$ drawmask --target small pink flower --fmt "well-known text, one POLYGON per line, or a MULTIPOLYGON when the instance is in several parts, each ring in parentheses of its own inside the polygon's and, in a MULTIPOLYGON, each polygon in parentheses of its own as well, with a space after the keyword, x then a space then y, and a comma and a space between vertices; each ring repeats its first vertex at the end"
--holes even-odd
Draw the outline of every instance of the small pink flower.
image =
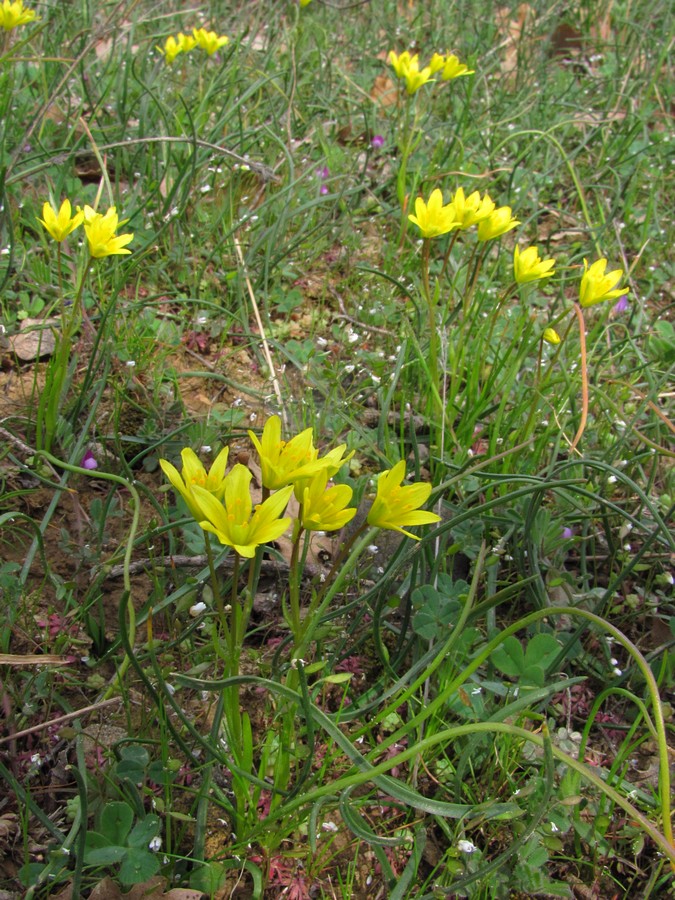
POLYGON ((81 462, 81 467, 90 470, 94 470, 98 468, 98 464, 91 450, 87 450, 81 462))
POLYGON ((322 195, 326 195, 329 193, 329 189, 327 185, 323 184, 322 184, 320 188, 320 194, 322 195))
POLYGON ((324 180, 330 177, 330 171, 327 166, 323 166, 317 170, 317 175, 320 179, 324 180))
POLYGON ((379 149, 383 147, 385 140, 383 136, 378 134, 373 136, 371 140, 371 146, 375 149, 379 149))

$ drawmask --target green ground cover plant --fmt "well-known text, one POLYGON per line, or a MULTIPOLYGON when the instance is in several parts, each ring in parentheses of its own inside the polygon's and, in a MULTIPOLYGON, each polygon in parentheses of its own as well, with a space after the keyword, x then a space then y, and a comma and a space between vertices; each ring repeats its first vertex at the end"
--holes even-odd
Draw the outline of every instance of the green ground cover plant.
POLYGON ((674 646, 672 409, 673 331, 672 13, 662 0, 494 5, 451 0, 260 0, 198 4, 3 0, 0 10, 0 346, 0 548, 0 888, 12 897, 292 897, 669 897, 675 869, 672 804, 674 646))

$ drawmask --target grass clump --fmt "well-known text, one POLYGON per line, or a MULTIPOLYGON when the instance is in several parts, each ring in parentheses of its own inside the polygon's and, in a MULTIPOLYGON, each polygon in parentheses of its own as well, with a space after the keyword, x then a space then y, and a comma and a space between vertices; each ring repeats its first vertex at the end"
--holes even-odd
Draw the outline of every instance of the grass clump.
POLYGON ((0 292, 3 333, 0 690, 5 725, 0 740, 2 887, 29 897, 122 895, 122 891, 188 889, 212 896, 574 896, 583 886, 607 896, 665 896, 675 863, 671 816, 672 712, 666 700, 673 685, 671 374, 675 357, 668 249, 672 246, 668 36, 655 41, 651 22, 668 22, 666 4, 646 0, 602 12, 533 3, 495 11, 487 4, 216 3, 187 12, 168 0, 148 10, 134 3, 84 5, 77 30, 63 4, 5 4, 0 13, 0 292))

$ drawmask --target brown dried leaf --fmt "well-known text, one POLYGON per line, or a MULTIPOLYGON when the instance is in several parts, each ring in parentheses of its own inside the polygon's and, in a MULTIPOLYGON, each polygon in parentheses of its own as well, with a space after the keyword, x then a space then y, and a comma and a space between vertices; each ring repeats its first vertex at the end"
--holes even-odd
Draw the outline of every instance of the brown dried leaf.
POLYGON ((66 665, 73 662, 72 657, 49 654, 27 654, 23 655, 15 654, 0 654, 0 665, 20 666, 27 665, 66 665))
POLYGON ((197 890, 182 888, 174 888, 164 892, 167 885, 167 879, 161 876, 156 876, 143 883, 135 885, 127 893, 123 893, 111 878, 105 878, 95 886, 90 896, 90 900, 158 900, 162 898, 166 900, 201 900, 205 895, 197 890))
POLYGON ((535 10, 527 3, 520 3, 516 10, 516 19, 510 19, 512 10, 508 7, 501 7, 497 10, 495 15, 497 27, 502 37, 503 56, 500 68, 504 75, 513 77, 518 67, 518 61, 520 50, 523 45, 525 28, 535 17, 535 10))
POLYGON ((376 102, 385 107, 396 105, 398 95, 397 86, 387 73, 376 76, 369 96, 376 102))

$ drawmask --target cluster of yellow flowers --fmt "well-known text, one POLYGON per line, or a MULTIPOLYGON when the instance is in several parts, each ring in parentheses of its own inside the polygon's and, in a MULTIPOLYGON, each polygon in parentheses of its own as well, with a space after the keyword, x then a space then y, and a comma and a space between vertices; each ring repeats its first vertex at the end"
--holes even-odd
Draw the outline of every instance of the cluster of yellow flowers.
MULTIPOLYGON (((516 227, 521 222, 513 217, 511 208, 507 206, 497 208, 486 191, 482 197, 476 190, 467 197, 460 186, 449 203, 444 206, 442 191, 437 188, 431 192, 428 202, 419 196, 415 202, 415 214, 409 215, 409 220, 416 225, 425 239, 441 236, 455 230, 465 230, 476 224, 478 241, 486 241, 499 237, 516 227)), ((584 308, 627 294, 629 289, 617 286, 625 273, 619 269, 606 273, 607 259, 601 258, 589 267, 586 259, 579 290, 579 305, 584 308)), ((539 256, 537 246, 531 246, 522 251, 517 245, 514 251, 513 264, 514 280, 520 285, 551 277, 555 272, 555 260, 551 258, 542 260, 539 256)), ((559 343, 560 338, 548 341, 552 343, 559 343)))
MULTIPOLYGON (((301 529, 308 531, 335 531, 347 524, 356 515, 356 509, 349 507, 353 492, 351 487, 343 484, 328 486, 328 482, 354 454, 345 452, 346 445, 342 444, 322 456, 314 445, 313 431, 310 427, 285 442, 281 437, 281 421, 276 415, 266 421, 261 438, 248 432, 260 458, 263 488, 268 496, 254 508, 250 493, 251 471, 239 462, 226 472, 230 448, 222 448, 208 472, 190 447, 182 450, 182 474, 167 460, 160 460, 161 467, 173 487, 184 500, 190 513, 203 530, 214 534, 223 545, 230 546, 242 557, 253 558, 257 546, 276 540, 288 529, 292 518, 282 516, 293 493, 299 505, 297 520, 301 529)), ((431 485, 424 483, 404 485, 405 461, 400 461, 390 470, 381 473, 377 485, 377 494, 367 518, 368 525, 394 530, 418 540, 402 527, 436 523, 440 518, 437 514, 419 509, 431 494, 431 485)))
POLYGON ((90 253, 93 258, 101 258, 112 255, 120 255, 132 253, 126 247, 133 239, 133 233, 116 235, 117 228, 127 220, 120 222, 115 207, 110 207, 105 214, 98 213, 91 207, 85 204, 84 209, 77 208, 77 212, 73 215, 70 201, 65 198, 58 211, 46 201, 43 206, 43 218, 37 219, 54 240, 60 243, 83 223, 90 253))
POLYGON ((3 0, 0 10, 0 25, 6 33, 19 26, 30 22, 36 20, 36 15, 35 11, 29 9, 25 9, 23 5, 23 0, 14 0, 14 3, 9 0, 3 0))
POLYGON ((419 227, 422 237, 429 238, 437 237, 455 230, 466 230, 477 224, 478 240, 485 241, 496 238, 515 228, 520 222, 512 216, 512 209, 507 206, 496 208, 496 205, 486 192, 482 198, 477 190, 467 197, 460 186, 449 204, 444 205, 442 192, 438 188, 432 191, 428 203, 418 196, 415 202, 415 215, 409 215, 409 220, 419 227))
POLYGON ((172 35, 167 37, 164 48, 156 47, 164 55, 167 64, 173 63, 177 56, 182 53, 187 53, 197 47, 205 51, 208 56, 212 56, 222 47, 229 43, 229 38, 223 35, 219 36, 216 32, 207 30, 203 28, 193 28, 191 36, 179 31, 176 37, 172 35))
MULTIPOLYGON (((476 224, 479 241, 488 241, 507 233, 521 223, 514 217, 510 206, 497 207, 486 191, 481 198, 479 190, 466 197, 461 187, 456 190, 451 202, 444 205, 442 191, 438 188, 432 191, 427 203, 419 196, 415 201, 415 214, 407 217, 418 227, 423 238, 430 239, 459 230, 465 230, 476 224)), ((590 267, 584 259, 584 270, 579 287, 579 305, 584 308, 628 294, 628 288, 620 288, 619 284, 624 274, 622 268, 607 272, 607 260, 603 258, 595 261, 590 267)), ((513 277, 517 284, 528 284, 548 278, 555 274, 555 259, 541 259, 538 248, 534 246, 522 250, 516 245, 513 255, 513 277)), ((542 336, 548 344, 560 344, 560 337, 553 328, 547 328, 542 336)))
POLYGON ((435 74, 440 73, 441 81, 448 81, 462 76, 474 74, 474 70, 469 70, 467 65, 461 63, 455 54, 445 55, 434 53, 428 65, 420 69, 419 60, 419 54, 411 55, 409 51, 405 51, 398 55, 391 50, 388 58, 398 78, 405 80, 407 93, 411 95, 432 79, 435 74))

